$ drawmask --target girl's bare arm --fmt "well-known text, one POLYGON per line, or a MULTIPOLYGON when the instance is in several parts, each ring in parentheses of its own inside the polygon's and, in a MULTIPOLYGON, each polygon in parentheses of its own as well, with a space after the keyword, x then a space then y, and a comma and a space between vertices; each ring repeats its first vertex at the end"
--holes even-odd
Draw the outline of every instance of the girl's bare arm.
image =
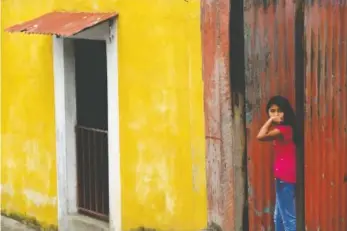
POLYGON ((280 136, 281 136, 281 134, 279 130, 275 128, 276 129, 269 130, 273 122, 273 118, 270 118, 262 127, 259 132, 257 136, 257 139, 260 141, 270 141, 274 140, 280 136))

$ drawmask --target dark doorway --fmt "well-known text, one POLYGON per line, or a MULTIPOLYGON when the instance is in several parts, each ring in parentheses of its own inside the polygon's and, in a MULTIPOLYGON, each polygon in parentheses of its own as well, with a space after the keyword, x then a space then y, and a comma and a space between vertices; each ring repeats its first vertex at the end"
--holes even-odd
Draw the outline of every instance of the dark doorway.
POLYGON ((78 186, 78 212, 104 220, 108 220, 109 210, 108 166, 108 134, 107 77, 106 43, 104 41, 84 40, 74 40, 75 55, 76 87, 77 123, 76 127, 78 186))

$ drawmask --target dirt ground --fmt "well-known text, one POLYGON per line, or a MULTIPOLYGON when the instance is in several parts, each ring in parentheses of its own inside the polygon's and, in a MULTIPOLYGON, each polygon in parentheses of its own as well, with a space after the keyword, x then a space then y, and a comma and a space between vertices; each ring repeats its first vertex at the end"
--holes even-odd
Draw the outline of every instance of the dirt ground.
POLYGON ((36 231, 33 229, 29 228, 23 224, 19 223, 19 222, 12 219, 6 218, 8 217, 1 216, 1 231, 36 231))

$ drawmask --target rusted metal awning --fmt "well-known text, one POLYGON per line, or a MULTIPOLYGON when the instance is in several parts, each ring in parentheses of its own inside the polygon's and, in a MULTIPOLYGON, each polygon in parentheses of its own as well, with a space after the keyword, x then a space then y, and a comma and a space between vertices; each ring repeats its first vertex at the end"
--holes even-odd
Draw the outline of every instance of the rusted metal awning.
POLYGON ((34 19, 12 26, 6 29, 7 32, 22 32, 30 34, 40 34, 57 35, 61 36, 66 37, 72 36, 82 31, 106 21, 117 16, 117 12, 103 13, 97 13, 75 12, 52 12, 34 19))

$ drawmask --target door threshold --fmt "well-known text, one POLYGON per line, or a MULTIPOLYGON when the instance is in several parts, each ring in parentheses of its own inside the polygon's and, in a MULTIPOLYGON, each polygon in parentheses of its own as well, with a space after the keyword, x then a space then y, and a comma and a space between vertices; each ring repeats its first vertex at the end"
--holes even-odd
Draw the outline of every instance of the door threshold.
POLYGON ((69 227, 71 227, 73 231, 109 231, 109 223, 90 217, 80 214, 70 214, 68 217, 69 227))

